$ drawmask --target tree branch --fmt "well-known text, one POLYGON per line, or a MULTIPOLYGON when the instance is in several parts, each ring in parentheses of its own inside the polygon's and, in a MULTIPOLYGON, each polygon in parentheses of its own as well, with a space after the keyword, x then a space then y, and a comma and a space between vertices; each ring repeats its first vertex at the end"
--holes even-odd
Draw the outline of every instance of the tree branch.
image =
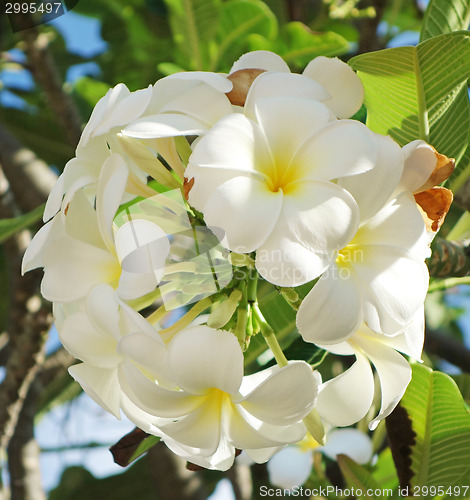
POLYGON ((48 47, 49 43, 49 39, 47 35, 39 32, 37 27, 32 25, 30 14, 19 13, 14 15, 14 21, 18 28, 25 43, 25 51, 34 77, 43 89, 46 95, 48 103, 56 115, 60 124, 64 130, 71 146, 75 148, 80 138, 82 121, 74 102, 70 96, 63 89, 63 83, 57 67, 54 60, 51 55, 48 47))
POLYGON ((432 253, 431 257, 426 261, 431 276, 439 278, 457 277, 470 276, 470 240, 454 241, 449 241, 442 238, 436 237, 431 245, 432 253))
POLYGON ((372 0, 371 3, 375 10, 376 15, 371 18, 365 18, 361 20, 359 24, 360 28, 359 31, 360 35, 358 47, 358 54, 376 51, 384 48, 383 44, 378 40, 377 33, 377 28, 380 23, 386 8, 388 0, 372 0))
MULTIPOLYGON (((0 451, 5 450, 13 434, 25 397, 44 358, 44 345, 45 337, 52 323, 52 317, 49 304, 44 301, 39 292, 39 286, 42 275, 40 271, 32 271, 22 278, 20 271, 23 254, 30 240, 30 231, 21 231, 3 243, 8 266, 10 303, 7 329, 9 340, 9 354, 6 366, 6 375, 0 386, 0 451)), ((0 218, 11 217, 19 210, 15 204, 7 181, 0 169, 0 218)))
MULTIPOLYGON (((57 175, 52 171, 46 163, 41 160, 30 150, 22 146, 20 142, 4 128, 0 125, 0 165, 7 179, 15 199, 22 211, 28 212, 45 202, 57 179, 57 175)), ((20 215, 18 213, 9 216, 20 215)))
POLYGON ((427 352, 447 361, 460 368, 463 372, 470 373, 470 351, 463 346, 462 343, 442 331, 426 328, 425 335, 425 342, 424 347, 427 352))
POLYGON ((36 405, 40 390, 40 385, 36 379, 29 390, 19 417, 15 430, 8 447, 8 460, 11 496, 10 500, 47 500, 42 486, 41 475, 39 463, 40 449, 34 437, 34 422, 36 410, 36 405))
POLYGON ((159 499, 170 500, 206 500, 208 495, 202 476, 196 472, 189 471, 186 467, 186 461, 182 459, 170 451, 162 441, 148 451, 148 462, 151 466, 152 476, 159 499))

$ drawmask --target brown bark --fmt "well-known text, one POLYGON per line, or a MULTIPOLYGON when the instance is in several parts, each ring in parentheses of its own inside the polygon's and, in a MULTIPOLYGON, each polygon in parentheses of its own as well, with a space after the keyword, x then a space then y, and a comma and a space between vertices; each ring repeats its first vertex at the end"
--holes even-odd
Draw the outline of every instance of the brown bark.
POLYGON ((30 27, 32 24, 30 14, 22 14, 13 15, 16 24, 25 43, 25 50, 31 70, 35 79, 43 89, 50 107, 54 112, 59 122, 63 128, 71 146, 75 148, 78 143, 81 133, 81 119, 75 104, 70 96, 64 91, 62 79, 55 62, 48 48, 49 40, 47 35, 40 32, 36 26, 30 27))
POLYGON ((370 6, 374 7, 376 13, 375 17, 362 19, 359 24, 359 31, 360 35, 358 49, 358 54, 360 54, 380 50, 384 48, 383 43, 378 39, 377 32, 378 25, 380 24, 386 8, 388 0, 372 0, 363 6, 370 6))
POLYGON ((161 442, 149 450, 148 455, 148 460, 151 470, 158 498, 162 500, 207 500, 208 493, 200 473, 191 471, 186 468, 186 461, 174 454, 161 442))
MULTIPOLYGON (((0 124, 0 166, 3 170, 4 174, 8 180, 14 199, 21 211, 28 212, 45 202, 51 190, 57 179, 57 175, 52 171, 46 163, 41 160, 30 150, 26 148, 0 124)), ((18 211, 9 216, 19 215, 18 211)), ((7 215, 2 215, 2 217, 7 217, 7 215)))
POLYGON ((46 500, 46 496, 42 487, 41 474, 39 462, 40 449, 34 437, 34 421, 36 410, 36 404, 39 393, 40 385, 37 380, 32 385, 25 400, 23 407, 20 413, 17 425, 8 447, 8 465, 10 480, 11 500, 46 500))

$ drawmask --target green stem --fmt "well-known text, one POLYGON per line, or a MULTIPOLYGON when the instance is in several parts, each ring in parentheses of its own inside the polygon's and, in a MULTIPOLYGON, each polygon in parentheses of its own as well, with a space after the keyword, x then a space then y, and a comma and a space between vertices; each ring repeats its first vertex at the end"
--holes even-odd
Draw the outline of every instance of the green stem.
POLYGON ((267 344, 271 350, 274 356, 277 363, 280 367, 287 366, 288 362, 279 344, 272 327, 268 324, 259 308, 258 304, 254 303, 252 307, 254 317, 267 344))
POLYGON ((198 302, 182 317, 171 326, 159 332, 160 334, 165 336, 167 340, 171 339, 174 335, 190 324, 195 318, 212 304, 212 297, 206 297, 198 302))
POLYGON ((148 322, 149 322, 153 325, 154 325, 167 314, 168 311, 166 310, 165 305, 161 305, 160 307, 155 310, 152 314, 146 318, 148 322))

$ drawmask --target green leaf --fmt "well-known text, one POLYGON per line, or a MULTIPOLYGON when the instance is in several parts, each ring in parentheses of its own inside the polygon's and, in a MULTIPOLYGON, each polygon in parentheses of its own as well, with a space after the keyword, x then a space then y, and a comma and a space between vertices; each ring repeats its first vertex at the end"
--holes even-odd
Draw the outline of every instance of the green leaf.
POLYGON ((445 374, 433 371, 429 368, 421 365, 413 365, 413 377, 401 402, 412 422, 412 428, 415 433, 415 444, 411 446, 411 469, 413 473, 411 480, 412 486, 464 486, 470 484, 470 414, 454 381, 445 374))
POLYGON ((149 435, 146 439, 143 440, 137 448, 132 455, 129 460, 129 463, 131 463, 147 452, 148 450, 154 446, 160 441, 159 437, 153 435, 149 435))
MULTIPOLYGON (((430 143, 441 153, 460 161, 468 144, 470 125, 470 108, 467 90, 467 80, 470 76, 470 34, 466 32, 456 32, 435 37, 421 43, 415 47, 400 47, 359 55, 349 61, 350 65, 357 71, 365 87, 365 102, 368 112, 367 125, 374 131, 385 135, 389 133, 401 146, 415 139, 423 139, 430 143)), ((459 178, 463 167, 459 163, 449 187, 454 188, 465 180, 459 178)))
POLYGON ((247 36, 254 34, 258 34, 268 39, 274 39, 277 34, 278 24, 275 16, 266 4, 258 0, 232 0, 223 4, 220 13, 220 21, 217 32, 217 49, 211 65, 213 71, 220 69, 222 58, 230 65, 247 49, 247 36))
POLYGON ((377 500, 380 498, 373 495, 369 495, 371 489, 374 492, 381 489, 380 485, 375 480, 369 471, 364 467, 358 464, 346 455, 337 455, 337 461, 339 466, 348 486, 362 492, 362 495, 367 495, 367 498, 377 500))
POLYGON ((452 377, 456 383, 461 393, 464 400, 469 407, 470 405, 470 374, 466 373, 456 375, 452 377))
POLYGON ((44 203, 30 212, 26 214, 13 218, 0 220, 0 243, 4 242, 7 239, 17 232, 21 230, 25 229, 29 227, 36 222, 41 219, 44 211, 44 203))
POLYGON ((276 51, 280 54, 287 63, 297 68, 302 68, 315 57, 320 56, 335 56, 347 53, 349 49, 349 43, 340 35, 334 32, 313 32, 304 24, 300 22, 290 22, 281 29, 281 39, 276 51))
POLYGON ((426 40, 435 36, 456 31, 468 29, 470 21, 470 0, 430 0, 429 4, 426 10, 420 37, 420 41, 426 40))
POLYGON ((270 40, 260 34, 250 35, 249 40, 250 50, 269 50, 277 53, 295 70, 303 70, 306 65, 314 58, 318 56, 336 56, 347 53, 349 49, 349 43, 344 37, 337 33, 332 31, 322 32, 313 32, 306 25, 301 22, 294 21, 287 24, 281 29, 279 38, 274 40, 270 40))
POLYGON ((164 0, 170 12, 170 24, 174 40, 180 50, 189 61, 191 68, 195 70, 202 70, 206 69, 206 64, 203 43, 208 42, 214 37, 218 26, 220 7, 220 2, 217 0, 164 0))

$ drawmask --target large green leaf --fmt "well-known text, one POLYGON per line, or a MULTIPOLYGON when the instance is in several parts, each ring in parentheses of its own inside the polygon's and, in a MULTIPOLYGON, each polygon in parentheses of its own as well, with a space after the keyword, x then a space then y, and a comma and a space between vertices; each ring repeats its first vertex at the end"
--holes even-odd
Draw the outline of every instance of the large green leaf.
MULTIPOLYGON (((466 32, 454 32, 429 39, 414 47, 400 47, 359 55, 349 61, 350 65, 357 71, 365 87, 365 102, 368 112, 367 125, 375 132, 391 135, 399 144, 403 145, 415 139, 422 139, 428 141, 441 153, 460 161, 468 144, 470 125, 470 109, 467 91, 467 80, 470 76, 470 34, 466 32)), ((459 164, 451 184, 452 187, 463 182, 459 177, 464 166, 459 164)))
POLYGON ((420 41, 426 40, 435 36, 456 31, 468 29, 470 21, 470 0, 430 0, 429 4, 426 10, 420 37, 420 41))
POLYGON ((44 211, 44 205, 40 205, 29 213, 13 218, 0 220, 0 244, 18 231, 22 230, 27 228, 42 218, 42 215, 44 211))
POLYGON ((470 414, 466 407, 456 384, 449 376, 421 365, 413 365, 413 378, 401 402, 411 420, 412 428, 415 434, 415 442, 411 447, 411 469, 413 474, 411 480, 411 486, 438 486, 449 487, 470 485, 470 414))
POLYGON ((215 35, 218 25, 220 10, 220 4, 219 0, 164 0, 170 12, 170 24, 174 40, 182 53, 184 54, 193 70, 205 70, 207 63, 205 53, 206 51, 204 43, 210 41, 215 35))
POLYGON ((263 36, 269 39, 274 39, 277 33, 277 21, 275 16, 264 2, 257 0, 232 0, 223 4, 221 10, 217 34, 217 47, 211 65, 212 70, 228 69, 231 65, 247 48, 247 36, 255 33, 263 36), (221 62, 223 57, 225 61, 226 68, 221 62))

